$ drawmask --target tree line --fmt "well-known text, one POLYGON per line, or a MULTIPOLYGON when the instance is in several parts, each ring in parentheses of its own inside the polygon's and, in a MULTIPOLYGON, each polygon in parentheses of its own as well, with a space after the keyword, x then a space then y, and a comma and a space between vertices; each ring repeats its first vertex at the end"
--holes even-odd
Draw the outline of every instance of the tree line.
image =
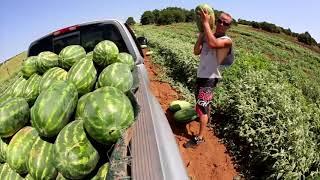
POLYGON ((297 38, 299 42, 306 43, 304 44, 311 45, 316 45, 320 47, 320 43, 317 44, 316 40, 311 36, 309 32, 301 33, 300 34, 292 31, 291 30, 290 28, 285 29, 285 28, 278 26, 272 23, 267 22, 263 21, 265 22, 248 21, 243 19, 238 19, 238 24, 241 24, 251 26, 254 28, 259 29, 273 33, 281 33, 281 32, 289 36, 291 36, 297 38))
MULTIPOLYGON (((143 25, 153 24, 160 25, 168 25, 173 23, 190 22, 195 22, 196 18, 196 14, 194 9, 187 10, 187 9, 176 7, 168 7, 160 10, 158 9, 144 11, 140 19, 140 23, 143 25)), ((315 45, 320 47, 320 43, 317 43, 315 39, 311 36, 309 32, 301 33, 292 32, 290 28, 284 28, 268 22, 263 22, 249 21, 242 19, 237 20, 233 19, 231 24, 236 25, 241 24, 251 26, 254 28, 263 30, 268 32, 275 33, 283 33, 290 36, 297 38, 299 42, 309 45, 315 45)), ((136 23, 133 17, 129 17, 126 22, 127 24, 132 25, 136 23)), ((215 19, 217 20, 222 12, 223 11, 215 10, 215 19)))

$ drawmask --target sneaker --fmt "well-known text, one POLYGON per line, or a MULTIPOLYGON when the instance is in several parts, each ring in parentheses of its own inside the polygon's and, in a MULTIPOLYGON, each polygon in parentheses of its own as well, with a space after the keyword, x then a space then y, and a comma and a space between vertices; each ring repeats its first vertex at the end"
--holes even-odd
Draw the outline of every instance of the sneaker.
POLYGON ((198 136, 193 136, 189 141, 184 144, 183 143, 184 148, 194 148, 200 144, 204 142, 205 142, 203 138, 201 138, 198 136))

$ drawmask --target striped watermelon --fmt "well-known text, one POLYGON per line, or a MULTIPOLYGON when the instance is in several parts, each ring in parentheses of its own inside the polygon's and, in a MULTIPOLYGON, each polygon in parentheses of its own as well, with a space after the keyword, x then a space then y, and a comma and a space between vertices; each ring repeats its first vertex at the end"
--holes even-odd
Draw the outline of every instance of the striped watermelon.
POLYGON ((124 92, 126 92, 131 89, 131 88, 133 84, 133 78, 129 65, 121 63, 114 63, 105 68, 100 74, 98 80, 98 87, 110 86, 115 87, 124 92))
POLYGON ((70 123, 62 129, 57 138, 54 144, 54 148, 55 164, 58 170, 64 177, 74 179, 78 179, 82 178, 90 173, 94 169, 97 164, 99 160, 99 155, 98 153, 87 138, 85 132, 83 128, 83 121, 76 120, 70 123))
POLYGON ((32 176, 29 174, 25 177, 25 179, 23 180, 34 180, 32 176))
POLYGON ((63 177, 64 176, 60 173, 59 172, 56 178, 56 180, 67 180, 67 178, 63 177))
POLYGON ((67 78, 67 71, 64 70, 64 69, 57 67, 52 67, 54 68, 49 69, 43 76, 40 83, 40 91, 42 91, 48 88, 53 82, 53 81, 60 80, 66 80, 67 78))
POLYGON ((24 174, 28 172, 27 165, 28 158, 33 144, 38 136, 38 133, 33 127, 27 126, 20 130, 14 135, 9 144, 7 148, 7 155, 6 153, 7 162, 13 170, 14 169, 17 173, 21 174, 24 174))
POLYGON ((10 168, 10 166, 6 163, 4 164, 0 164, 0 174, 1 180, 23 180, 23 179, 20 175, 10 168))
POLYGON ((195 9, 196 17, 196 24, 198 28, 199 32, 203 32, 203 27, 200 15, 198 14, 201 10, 205 10, 207 11, 210 18, 209 20, 209 24, 211 29, 214 30, 215 19, 214 10, 210 5, 206 4, 202 4, 198 5, 195 9))
POLYGON ((0 163, 2 163, 6 162, 6 157, 7 143, 0 138, 0 163))
POLYGON ((131 54, 130 54, 123 52, 121 54, 120 52, 117 58, 117 62, 124 63, 124 64, 128 64, 131 70, 133 70, 134 64, 135 66, 134 60, 131 54))
POLYGON ((2 92, 1 91, 0 98, 0 107, 1 105, 1 104, 10 98, 12 98, 11 93, 12 87, 10 86, 8 87, 2 92))
POLYGON ((81 119, 85 104, 87 97, 92 93, 88 93, 84 95, 79 99, 76 110, 76 119, 81 119))
POLYGON ((71 83, 64 81, 55 81, 49 88, 41 92, 36 101, 34 105, 31 109, 31 122, 33 127, 38 131, 41 136, 50 137, 57 135, 60 131, 71 119, 70 119, 76 107, 78 98, 78 94, 75 86, 71 83))
POLYGON ((25 85, 23 89, 24 89, 23 95, 26 100, 27 100, 29 104, 33 104, 33 103, 38 96, 40 91, 40 82, 42 77, 41 76, 37 74, 32 74, 34 75, 30 76, 25 85))
POLYGON ((109 167, 109 163, 106 163, 100 167, 97 173, 91 180, 106 180, 108 175, 109 167))
POLYGON ((97 72, 93 64, 92 60, 91 60, 88 58, 83 58, 75 63, 71 68, 68 73, 67 80, 71 81, 77 88, 79 95, 82 95, 87 93, 91 91, 94 85, 97 78, 97 72))
POLYGON ((26 84, 27 80, 26 81, 23 77, 19 77, 21 78, 16 79, 12 85, 11 86, 11 96, 14 97, 23 97, 23 93, 25 84, 26 84))
POLYGON ((104 40, 104 41, 99 42, 95 47, 93 51, 93 59, 97 65, 98 64, 100 66, 105 67, 108 65, 113 63, 116 62, 119 52, 118 48, 114 42, 108 40, 104 40))
POLYGON ((89 135, 97 141, 101 143, 108 144, 114 143, 121 136, 122 132, 132 124, 134 120, 134 114, 133 107, 128 97, 124 93, 113 87, 104 87, 96 90, 90 94, 87 98, 86 104, 83 111, 82 118, 84 122, 84 126, 89 135))
POLYGON ((63 48, 59 54, 59 63, 62 68, 67 69, 71 68, 73 64, 81 59, 86 56, 86 54, 85 50, 82 46, 78 45, 70 45, 64 48, 63 48))
POLYGON ((57 175, 57 171, 54 165, 53 146, 53 144, 47 142, 38 137, 32 147, 29 155, 28 164, 28 171, 31 176, 35 179, 55 179, 57 175))
POLYGON ((90 59, 91 60, 93 60, 93 51, 90 51, 90 52, 86 54, 86 57, 90 59))
POLYGON ((59 56, 56 54, 52 52, 48 51, 45 51, 38 54, 38 56, 39 58, 37 62, 37 66, 40 73, 44 73, 48 70, 54 67, 58 66, 58 62, 59 56))
POLYGON ((38 70, 37 65, 37 64, 39 60, 38 56, 32 56, 28 57, 22 64, 22 68, 21 71, 23 74, 23 76, 27 78, 31 76, 32 74, 37 73, 38 70))
POLYGON ((29 119, 29 108, 28 104, 25 99, 21 98, 10 98, 1 104, 0 109, 0 137, 9 137, 13 135, 27 123, 29 119))

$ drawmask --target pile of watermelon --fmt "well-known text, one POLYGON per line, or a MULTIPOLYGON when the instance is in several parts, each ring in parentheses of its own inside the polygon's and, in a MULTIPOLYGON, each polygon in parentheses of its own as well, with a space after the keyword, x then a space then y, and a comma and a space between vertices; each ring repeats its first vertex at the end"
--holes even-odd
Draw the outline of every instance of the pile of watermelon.
POLYGON ((16 79, 13 84, 0 94, 0 179, 96 179, 106 179, 110 165, 106 154, 132 124, 136 118, 137 112, 136 104, 132 99, 134 83, 133 73, 135 66, 133 57, 129 54, 124 52, 119 53, 118 47, 112 41, 104 40, 97 44, 92 52, 87 52, 79 45, 71 45, 66 47, 58 54, 48 51, 42 52, 37 56, 28 57, 23 63, 21 72, 22 76, 16 79))

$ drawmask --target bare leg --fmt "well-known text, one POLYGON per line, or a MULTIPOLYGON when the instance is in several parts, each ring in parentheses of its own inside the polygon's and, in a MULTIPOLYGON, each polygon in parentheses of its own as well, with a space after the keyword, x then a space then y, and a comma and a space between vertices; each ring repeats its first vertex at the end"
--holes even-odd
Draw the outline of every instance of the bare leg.
POLYGON ((204 129, 206 128, 208 121, 208 115, 205 114, 205 115, 200 116, 200 128, 199 135, 198 136, 202 139, 204 135, 204 129))

